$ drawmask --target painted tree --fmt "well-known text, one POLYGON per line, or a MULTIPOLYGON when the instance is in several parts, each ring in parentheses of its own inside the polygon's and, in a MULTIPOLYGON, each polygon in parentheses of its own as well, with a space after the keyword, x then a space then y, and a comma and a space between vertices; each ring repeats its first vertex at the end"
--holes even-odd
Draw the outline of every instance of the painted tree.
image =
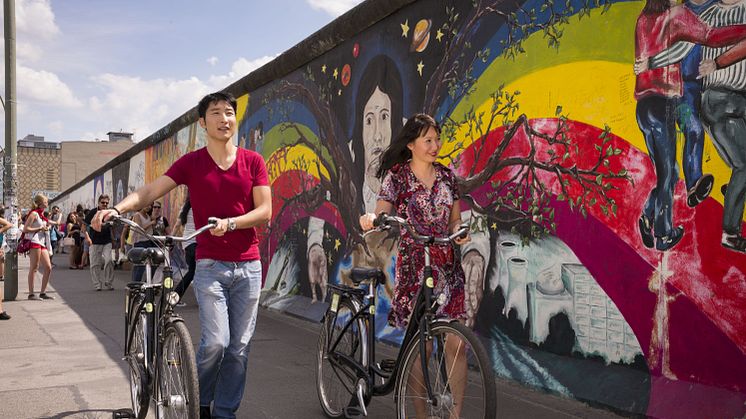
MULTIPOLYGON (((567 116, 557 106, 553 130, 537 126, 527 115, 519 113, 519 92, 506 92, 502 86, 491 94, 491 106, 488 112, 477 112, 473 108, 458 117, 453 114, 456 105, 473 93, 476 79, 473 73, 475 62, 489 60, 491 50, 474 48, 471 40, 480 23, 487 18, 501 18, 509 29, 502 54, 511 59, 524 52, 521 44, 530 33, 542 31, 550 48, 558 48, 562 35, 562 28, 572 15, 587 16, 595 8, 607 9, 609 5, 597 0, 576 10, 568 3, 558 8, 552 0, 545 0, 539 10, 518 8, 511 12, 502 11, 499 1, 474 0, 464 17, 455 7, 446 6, 446 20, 439 28, 445 39, 442 56, 426 85, 423 112, 438 116, 443 128, 443 138, 452 143, 451 151, 441 158, 458 167, 458 157, 469 145, 476 144, 477 161, 485 148, 478 145, 493 131, 500 129, 503 134, 496 149, 486 157, 486 164, 477 172, 474 164, 459 181, 462 195, 483 218, 477 227, 484 228, 493 222, 503 229, 512 229, 527 242, 555 232, 553 198, 566 201, 585 216, 590 208, 597 206, 606 214, 615 215, 617 203, 609 194, 618 181, 632 181, 625 170, 612 171, 609 164, 622 152, 611 144, 610 128, 606 126, 599 138, 574 138, 567 116), (594 141, 598 154, 594 163, 583 166, 576 162, 579 141, 594 141), (487 202, 475 202, 470 193, 488 182, 493 186, 487 202), (528 151, 522 154, 508 154, 512 144, 525 141, 528 151), (553 176, 562 191, 556 196, 547 184, 546 175, 553 176), (511 173, 501 179, 500 173, 511 173)), ((279 212, 302 206, 310 214, 327 201, 335 206, 348 233, 347 244, 348 253, 358 244, 363 244, 358 219, 362 205, 355 189, 360 180, 355 178, 352 158, 348 148, 337 139, 346 137, 331 109, 332 84, 317 83, 312 70, 307 68, 301 81, 280 80, 265 96, 265 103, 283 116, 283 130, 293 130, 298 137, 292 145, 305 145, 318 156, 315 169, 329 174, 328 178, 321 176, 317 183, 306 180, 297 195, 286 200, 279 212), (302 103, 311 112, 319 126, 318 142, 312 141, 290 118, 292 103, 302 103)), ((295 162, 297 169, 309 168, 307 163, 295 162)))

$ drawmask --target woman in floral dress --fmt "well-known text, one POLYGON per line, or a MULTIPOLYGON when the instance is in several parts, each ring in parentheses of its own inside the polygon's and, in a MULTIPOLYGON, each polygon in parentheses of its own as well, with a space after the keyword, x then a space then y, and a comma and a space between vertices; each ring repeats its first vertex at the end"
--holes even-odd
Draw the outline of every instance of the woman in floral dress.
MULTIPOLYGON (((448 168, 436 162, 441 147, 439 126, 432 117, 418 113, 409 119, 397 137, 382 155, 377 176, 383 179, 375 211, 361 216, 360 223, 363 230, 371 230, 376 214, 396 212, 400 217, 407 219, 418 234, 440 237, 447 236, 458 230, 461 224, 459 194, 456 177, 448 168)), ((424 262, 424 246, 416 242, 405 228, 402 232, 396 266, 396 281, 389 320, 390 324, 402 328, 407 325, 423 279, 424 262)), ((431 244, 431 264, 435 283, 434 296, 445 295, 445 303, 438 308, 437 315, 463 321, 465 317, 464 289, 465 275, 453 245, 431 244)), ((448 341, 445 352, 455 354, 455 367, 451 375, 451 383, 456 386, 466 378, 466 358, 462 350, 449 351, 449 347, 458 348, 462 343, 448 341)), ((410 378, 412 392, 424 392, 424 388, 412 387, 422 379, 410 378)), ((421 406, 416 406, 419 418, 426 407, 423 399, 421 406)), ((461 246, 470 240, 468 236, 455 241, 461 246)), ((458 391, 454 387, 454 398, 459 399, 458 391)))

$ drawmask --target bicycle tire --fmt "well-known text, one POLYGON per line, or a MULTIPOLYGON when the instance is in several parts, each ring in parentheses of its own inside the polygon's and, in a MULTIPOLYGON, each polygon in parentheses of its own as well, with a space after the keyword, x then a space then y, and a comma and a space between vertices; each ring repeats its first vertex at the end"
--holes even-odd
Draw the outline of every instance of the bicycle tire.
POLYGON ((144 419, 148 412, 150 401, 150 377, 146 366, 147 350, 146 346, 147 338, 147 327, 146 323, 147 317, 146 313, 142 312, 137 313, 129 330, 131 331, 131 338, 128 345, 127 357, 130 373, 130 392, 133 411, 134 416, 138 419, 144 419))
POLYGON ((165 329, 161 354, 158 364, 158 377, 161 402, 158 406, 162 413, 160 417, 168 419, 184 418, 199 419, 199 390, 197 368, 194 348, 188 329, 181 320, 167 322, 165 329))
MULTIPOLYGON (((340 418, 344 416, 344 409, 357 399, 355 393, 355 388, 357 380, 355 371, 347 370, 340 366, 336 366, 331 363, 327 351, 329 343, 335 341, 349 319, 359 310, 358 306, 348 299, 342 298, 339 304, 336 317, 332 311, 328 311, 325 317, 320 330, 317 350, 317 391, 319 400, 324 413, 331 418, 340 418)), ((346 355, 354 359, 363 366, 367 366, 368 351, 367 344, 367 327, 364 319, 358 318, 341 339, 337 348, 337 352, 342 351, 346 355)))
POLYGON ((422 333, 417 333, 405 349, 402 367, 397 376, 395 398, 398 418, 425 417, 449 418, 453 413, 456 417, 492 419, 496 417, 496 396, 495 375, 485 348, 472 330, 457 322, 438 321, 431 325, 431 345, 428 360, 428 376, 434 396, 434 403, 428 404, 426 400, 426 392, 421 370, 419 341, 422 333), (468 365, 465 369, 463 396, 458 413, 459 396, 453 394, 452 388, 458 378, 449 376, 449 370, 452 374, 457 363, 443 351, 447 349, 456 348, 450 353, 465 353, 468 365), (444 341, 454 339, 451 347, 444 345, 444 341), (419 415, 416 413, 418 400, 421 411, 419 415))

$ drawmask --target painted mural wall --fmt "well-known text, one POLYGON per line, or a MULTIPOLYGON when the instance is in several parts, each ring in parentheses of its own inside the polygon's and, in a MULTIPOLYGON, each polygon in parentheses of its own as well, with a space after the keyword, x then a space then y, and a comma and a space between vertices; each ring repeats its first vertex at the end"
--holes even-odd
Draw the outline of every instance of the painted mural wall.
MULTIPOLYGON (((364 246, 357 217, 373 208, 380 183, 374 176, 378 157, 409 116, 419 111, 434 115, 443 128, 441 160, 459 176, 463 215, 472 225, 472 242, 460 249, 466 274, 468 321, 485 340, 498 376, 622 411, 661 417, 743 417, 746 411, 746 245, 741 237, 745 181, 743 146, 736 140, 744 125, 745 70, 735 47, 726 61, 720 55, 746 36, 744 28, 746 13, 720 14, 725 7, 746 10, 745 1, 670 6, 669 1, 570 1, 531 0, 521 5, 489 0, 455 1, 422 0, 403 8, 287 76, 239 97, 237 144, 265 156, 273 192, 273 221, 262 233, 261 249, 266 279, 262 304, 315 317, 324 312, 327 283, 345 283, 352 265, 382 266, 389 276, 377 313, 387 314, 395 281, 397 237, 373 234, 364 246)), ((176 158, 205 144, 204 133, 195 123, 57 201, 67 208, 92 202, 101 189, 115 197, 114 201, 164 173, 176 158)), ((163 199, 165 215, 174 220, 187 191, 178 188, 163 199)), ((378 338, 397 343, 402 332, 379 322, 378 338)))

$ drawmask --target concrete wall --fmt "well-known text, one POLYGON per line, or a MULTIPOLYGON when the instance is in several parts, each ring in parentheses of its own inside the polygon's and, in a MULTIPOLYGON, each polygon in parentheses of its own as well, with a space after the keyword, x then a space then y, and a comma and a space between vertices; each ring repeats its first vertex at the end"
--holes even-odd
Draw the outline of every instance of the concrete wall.
POLYGON ((73 186, 104 165, 132 147, 134 143, 130 141, 100 142, 76 141, 66 141, 61 143, 61 190, 66 190, 73 186))
MULTIPOLYGON (((267 162, 273 189, 273 222, 262 234, 261 249, 266 278, 262 304, 315 319, 324 312, 324 282, 344 282, 351 265, 363 262, 357 221, 378 186, 365 172, 377 147, 387 145, 409 115, 422 111, 434 115, 444 125, 442 159, 459 176, 464 216, 472 221, 472 243, 461 250, 467 272, 467 313, 486 342, 498 376, 625 412, 662 417, 740 417, 746 414, 746 256, 721 246, 721 221, 724 215, 722 186, 730 181, 731 172, 707 136, 701 159, 689 152, 688 160, 716 179, 710 196, 694 208, 688 206, 685 181, 673 182, 672 220, 684 227, 684 238, 667 252, 645 247, 638 222, 653 187, 661 186, 636 114, 635 45, 648 35, 634 31, 644 2, 529 2, 419 0, 366 2, 268 65, 227 88, 239 97, 239 145, 262 152, 267 162), (308 248, 316 243, 324 248, 326 275, 309 275, 308 248), (389 111, 369 121, 365 105, 380 105, 389 111)), ((67 207, 90 200, 101 188, 119 198, 163 173, 176 158, 204 144, 204 132, 196 126, 194 109, 65 193, 57 202, 67 207)), ((377 313, 389 312, 395 257, 390 241, 373 247, 374 259, 386 267, 390 277, 377 313)), ((185 191, 178 189, 165 198, 166 213, 174 219, 185 191)), ((402 333, 379 321, 379 338, 397 342, 402 333)), ((681 134, 660 139, 669 145, 684 143, 681 134)), ((650 112, 666 111, 653 105, 650 112)))

